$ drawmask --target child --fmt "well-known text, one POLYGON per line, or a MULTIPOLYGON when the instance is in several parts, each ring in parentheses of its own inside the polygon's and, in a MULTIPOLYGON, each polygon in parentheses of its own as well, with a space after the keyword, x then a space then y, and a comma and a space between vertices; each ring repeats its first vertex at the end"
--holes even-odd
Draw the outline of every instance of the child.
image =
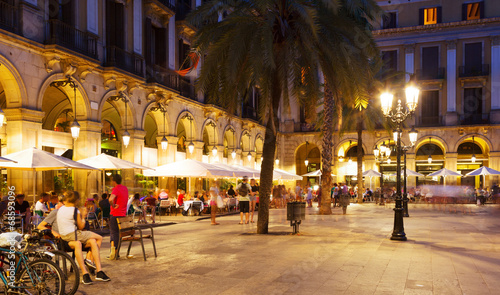
POLYGON ((145 208, 144 210, 141 206, 142 202, 140 200, 140 194, 138 193, 136 193, 133 198, 132 205, 135 213, 136 212, 141 212, 141 213, 137 222, 140 223, 142 222, 147 223, 146 220, 146 215, 145 208))

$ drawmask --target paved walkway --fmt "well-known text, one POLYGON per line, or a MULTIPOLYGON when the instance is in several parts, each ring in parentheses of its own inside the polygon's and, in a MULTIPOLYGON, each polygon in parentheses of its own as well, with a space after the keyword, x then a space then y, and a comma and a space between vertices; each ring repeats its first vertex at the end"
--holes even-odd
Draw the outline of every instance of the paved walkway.
MULTIPOLYGON (((136 258, 114 261, 104 261, 104 268, 112 279, 110 283, 96 282, 92 286, 80 286, 79 294, 324 294, 500 294, 500 208, 493 205, 438 208, 427 205, 410 205, 410 218, 405 218, 405 231, 409 240, 405 242, 393 241, 389 239, 392 232, 394 215, 391 207, 372 204, 350 205, 346 216, 337 208, 331 216, 316 215, 317 208, 309 208, 299 236, 292 236, 285 209, 271 209, 270 235, 255 235, 256 224, 238 225, 239 216, 228 216, 217 218, 221 225, 211 226, 209 220, 187 222, 155 228, 158 256, 155 260, 149 240, 145 242, 146 251, 150 254, 147 262, 143 261, 140 245, 133 246, 132 251, 136 258)), ((109 251, 106 237, 101 257, 105 257, 109 251)))

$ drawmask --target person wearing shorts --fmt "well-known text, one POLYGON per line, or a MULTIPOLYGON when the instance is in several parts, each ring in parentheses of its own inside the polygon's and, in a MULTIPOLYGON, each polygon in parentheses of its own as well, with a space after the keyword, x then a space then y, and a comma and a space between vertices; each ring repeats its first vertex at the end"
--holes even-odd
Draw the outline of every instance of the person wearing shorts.
POLYGON ((248 178, 249 177, 245 176, 243 178, 243 182, 239 184, 236 188, 237 191, 239 196, 240 219, 240 224, 243 224, 243 217, 245 214, 245 224, 249 224, 249 217, 250 199, 251 187, 248 183, 248 178))
POLYGON ((250 222, 253 223, 254 223, 253 216, 254 218, 254 213, 256 205, 257 197, 259 193, 259 187, 255 180, 255 179, 252 178, 250 181, 251 188, 250 199, 250 222))
POLYGON ((85 264, 82 249, 84 247, 92 248, 91 249, 97 273, 95 279, 102 281, 109 281, 110 279, 102 270, 101 266, 99 249, 103 238, 99 235, 89 231, 82 231, 85 226, 86 207, 82 207, 80 212, 77 208, 80 203, 80 196, 78 192, 74 191, 69 191, 65 193, 65 204, 58 210, 57 217, 57 221, 59 233, 64 241, 67 241, 69 246, 75 250, 75 259, 79 266, 83 274, 82 281, 85 284, 93 284, 85 264))

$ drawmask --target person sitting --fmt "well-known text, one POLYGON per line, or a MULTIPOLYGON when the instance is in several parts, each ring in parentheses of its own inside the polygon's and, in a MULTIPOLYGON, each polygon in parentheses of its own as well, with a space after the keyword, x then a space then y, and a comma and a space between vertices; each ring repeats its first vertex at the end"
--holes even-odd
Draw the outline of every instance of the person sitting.
POLYGON ((87 214, 90 213, 95 213, 97 208, 95 203, 95 199, 93 198, 88 198, 86 202, 85 206, 87 209, 87 214))
POLYGON ((75 258, 83 274, 82 283, 85 284, 93 284, 85 264, 82 249, 84 247, 88 247, 92 249, 92 253, 97 272, 95 279, 99 281, 108 281, 111 279, 102 271, 99 251, 102 241, 102 236, 89 231, 82 231, 85 226, 85 221, 86 209, 84 206, 81 211, 76 208, 80 202, 80 194, 76 191, 69 191, 65 193, 65 205, 58 210, 57 217, 58 229, 62 240, 67 241, 69 246, 75 250, 75 258))
POLYGON ((30 206, 29 202, 25 201, 25 195, 23 194, 19 194, 17 195, 16 196, 16 201, 14 207, 16 213, 21 215, 22 217, 23 215, 24 225, 24 229, 29 231, 30 227, 30 223, 29 222, 31 218, 31 215, 30 206))
POLYGON ((233 188, 233 185, 230 185, 229 190, 228 188, 227 194, 229 197, 234 198, 236 195, 236 193, 233 188))
POLYGON ((49 200, 49 204, 48 202, 49 207, 49 211, 51 211, 55 209, 56 205, 57 205, 59 200, 57 194, 54 192, 53 191, 50 195, 49 200))
POLYGON ((159 199, 161 200, 165 199, 165 200, 169 198, 168 192, 168 188, 167 190, 163 189, 162 189, 159 195, 159 199))
POLYGON ((49 194, 45 193, 42 193, 40 198, 36 203, 35 207, 34 212, 41 217, 43 217, 44 214, 49 211, 49 210, 46 204, 49 200, 49 194))
POLYGON ((145 198, 147 204, 145 212, 149 209, 151 210, 152 223, 155 223, 155 215, 156 211, 157 199, 152 196, 149 196, 145 198))
POLYGON ((146 220, 146 211, 144 207, 143 208, 142 203, 140 200, 140 195, 141 194, 137 193, 133 196, 132 206, 134 210, 134 214, 139 213, 139 218, 137 222, 139 223, 144 222, 142 223, 147 223, 146 220))
POLYGON ((180 190, 180 192, 178 196, 177 203, 180 206, 182 206, 184 202, 185 197, 184 192, 185 194, 184 190, 180 190))

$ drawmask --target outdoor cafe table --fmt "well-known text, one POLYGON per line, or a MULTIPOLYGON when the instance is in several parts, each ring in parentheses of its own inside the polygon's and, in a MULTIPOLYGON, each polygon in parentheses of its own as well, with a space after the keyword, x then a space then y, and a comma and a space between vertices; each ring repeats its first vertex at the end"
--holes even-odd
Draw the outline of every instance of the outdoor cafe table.
POLYGON ((195 202, 197 202, 201 203, 200 213, 202 210, 203 212, 204 206, 203 202, 199 201, 189 200, 188 201, 184 201, 183 203, 184 209, 185 211, 189 210, 190 206, 195 202))

